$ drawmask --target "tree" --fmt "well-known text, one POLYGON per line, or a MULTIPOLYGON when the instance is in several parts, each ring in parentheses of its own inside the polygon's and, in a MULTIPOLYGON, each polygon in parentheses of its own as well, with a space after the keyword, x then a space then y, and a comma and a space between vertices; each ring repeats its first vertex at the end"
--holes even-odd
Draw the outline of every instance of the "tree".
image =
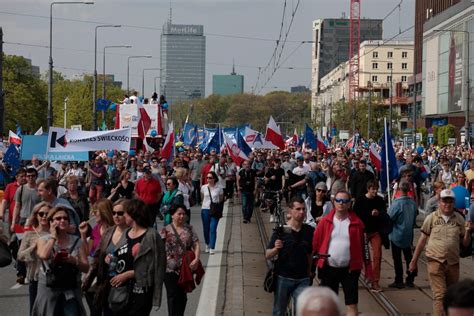
POLYGON ((38 75, 33 72, 31 64, 24 58, 20 56, 4 55, 4 64, 3 73, 5 97, 5 130, 0 132, 7 133, 9 129, 15 131, 17 123, 21 126, 23 131, 28 132, 34 132, 41 126, 46 125, 47 103, 47 86, 38 75))

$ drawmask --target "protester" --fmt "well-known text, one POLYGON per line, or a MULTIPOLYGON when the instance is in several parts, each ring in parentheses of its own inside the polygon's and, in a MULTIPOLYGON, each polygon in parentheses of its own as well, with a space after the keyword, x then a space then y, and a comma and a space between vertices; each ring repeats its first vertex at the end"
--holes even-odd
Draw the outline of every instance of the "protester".
POLYGON ((67 209, 62 206, 57 206, 50 210, 48 214, 48 219, 50 222, 50 234, 39 238, 37 248, 37 255, 42 261, 42 270, 39 274, 38 281, 38 293, 33 308, 33 315, 43 316, 55 315, 59 310, 59 314, 86 315, 82 301, 80 283, 80 272, 86 273, 90 267, 87 259, 86 248, 82 243, 81 238, 74 235, 68 234, 69 226, 69 213, 67 209), (49 276, 54 274, 54 279, 49 276))
POLYGON ((326 287, 318 286, 320 287, 308 287, 304 289, 298 297, 297 310, 296 316, 343 316, 343 311, 338 296, 330 289, 326 287))
POLYGON ((202 154, 201 152, 197 152, 194 157, 196 158, 190 162, 189 165, 189 170, 194 190, 193 193, 195 200, 197 204, 201 204, 201 200, 200 191, 202 170, 206 163, 202 158, 202 154))
POLYGON ((92 166, 88 169, 89 173, 89 180, 87 184, 89 188, 89 195, 90 203, 93 205, 96 201, 102 197, 105 187, 105 180, 107 176, 107 171, 103 163, 103 159, 100 156, 96 157, 92 166))
POLYGON ((143 169, 144 173, 144 176, 138 180, 135 185, 135 195, 137 198, 145 203, 150 219, 150 223, 153 225, 155 222, 156 216, 162 214, 158 212, 160 207, 159 205, 162 195, 162 190, 160 182, 152 176, 151 170, 148 166, 143 169))
POLYGON ((414 287, 414 279, 416 276, 416 271, 409 271, 409 265, 412 259, 412 247, 414 236, 414 229, 416 218, 417 207, 413 199, 407 196, 410 189, 409 183, 403 180, 400 185, 401 196, 394 200, 389 209, 388 213, 393 224, 392 232, 390 234, 391 247, 395 273, 395 281, 388 286, 391 288, 396 288, 400 289, 406 287, 414 287), (403 283, 403 268, 401 255, 403 254, 406 264, 406 272, 407 274, 405 283, 403 283))
POLYGON ((440 195, 441 191, 445 189, 444 183, 440 181, 435 181, 433 184, 433 195, 426 203, 424 209, 425 213, 429 214, 437 210, 437 209, 439 205, 440 195))
POLYGON ((132 199, 124 203, 124 214, 127 225, 132 227, 125 232, 126 239, 126 243, 114 251, 113 256, 117 257, 116 274, 110 281, 112 288, 116 288, 128 285, 131 290, 126 306, 117 311, 121 314, 128 315, 149 315, 153 306, 161 306, 162 287, 166 265, 166 256, 163 242, 156 230, 150 227, 152 223, 145 204, 142 200, 132 199))
POLYGON ((370 259, 367 255, 365 240, 364 224, 351 209, 351 195, 346 191, 340 191, 335 194, 334 202, 335 207, 330 213, 322 218, 314 233, 313 244, 313 252, 316 254, 328 254, 329 258, 321 257, 317 259, 318 275, 321 280, 321 285, 330 287, 337 294, 341 283, 344 293, 344 298, 347 309, 347 315, 357 315, 358 311, 358 283, 361 270, 365 265, 365 278, 372 279, 370 259))
POLYGON ((217 229, 219 218, 215 217, 210 214, 211 203, 224 203, 224 194, 223 189, 217 186, 218 178, 217 174, 211 170, 207 175, 207 183, 201 187, 201 193, 202 205, 201 216, 202 220, 204 237, 206 245, 205 251, 212 255, 215 254, 215 247, 217 236, 217 229))
POLYGON ((83 192, 79 190, 79 179, 76 175, 67 176, 66 182, 67 192, 61 195, 60 198, 67 200, 74 209, 78 215, 81 222, 89 219, 89 214, 90 210, 89 203, 86 196, 83 192))
POLYGON ((0 221, 5 221, 5 217, 8 209, 8 222, 10 227, 12 223, 13 214, 15 207, 15 201, 14 197, 16 192, 19 187, 26 183, 26 170, 22 168, 17 171, 15 177, 15 181, 7 185, 5 189, 1 206, 0 211, 0 221))
POLYGON ((32 309, 37 295, 38 285, 38 277, 41 265, 37 255, 37 247, 38 239, 48 234, 50 230, 48 218, 48 214, 52 207, 52 205, 46 202, 40 202, 33 208, 33 212, 28 221, 28 225, 33 229, 24 234, 18 254, 18 259, 26 263, 26 271, 27 269, 26 278, 28 279, 29 287, 29 293, 30 315, 32 314, 32 309))
POLYGON ((305 216, 306 213, 304 200, 299 197, 295 197, 290 201, 287 215, 290 217, 287 222, 288 228, 282 231, 278 230, 274 231, 267 247, 265 255, 266 259, 272 259, 278 256, 278 276, 276 282, 274 294, 273 310, 272 314, 275 316, 286 315, 286 310, 290 297, 293 297, 294 311, 298 312, 297 307, 299 294, 309 285, 314 276, 311 271, 312 251, 312 238, 314 230, 311 226, 304 224, 305 216))
POLYGON ((184 315, 187 301, 187 296, 185 291, 178 283, 182 269, 182 265, 188 265, 191 271, 196 271, 200 263, 199 259, 200 255, 200 248, 198 236, 194 229, 191 225, 187 225, 185 221, 186 213, 186 206, 178 204, 172 206, 169 212, 172 218, 172 222, 162 229, 160 234, 164 241, 166 252, 166 271, 164 279, 167 295, 168 315, 173 316, 180 316, 184 315), (194 259, 188 261, 187 250, 192 250, 194 254, 194 259))
POLYGON ((250 161, 243 161, 241 170, 237 173, 237 192, 241 195, 242 203, 242 209, 243 223, 247 224, 251 222, 252 214, 253 216, 254 202, 255 198, 257 189, 257 176, 255 170, 250 168, 250 161))
POLYGON ((130 181, 130 178, 131 174, 129 170, 123 170, 120 176, 119 181, 116 185, 116 186, 112 188, 111 193, 108 199, 114 202, 122 198, 131 199, 133 196, 135 187, 134 183, 130 181))
POLYGON ((409 266, 410 272, 415 272, 418 259, 426 245, 425 255, 428 259, 427 266, 431 289, 433 293, 433 313, 436 315, 442 315, 443 311, 443 306, 442 301, 447 288, 458 281, 459 277, 459 262, 460 258, 459 254, 461 242, 466 247, 471 244, 471 226, 469 222, 466 223, 463 217, 458 213, 454 211, 454 202, 455 196, 452 190, 446 189, 440 193, 441 202, 437 211, 428 215, 425 219, 421 229, 421 234, 412 259, 409 266))
POLYGON ((474 315, 474 300, 472 299, 474 296, 474 280, 470 279, 465 279, 454 284, 450 286, 447 290, 443 299, 443 307, 444 315, 449 316, 453 316, 474 315))
POLYGON ((184 202, 184 198, 182 193, 179 189, 179 183, 176 177, 169 177, 166 182, 166 187, 167 189, 162 199, 160 207, 160 212, 164 219, 164 227, 171 223, 171 215, 169 211, 174 205, 183 204, 184 202))
POLYGON ((318 182, 315 187, 315 194, 314 198, 310 198, 311 200, 306 203, 307 210, 306 219, 306 223, 314 227, 318 224, 321 219, 323 215, 327 215, 333 207, 333 205, 327 194, 327 185, 323 182, 318 182))
POLYGON ((178 168, 176 171, 176 178, 178 181, 178 191, 182 193, 183 199, 183 203, 186 208, 186 223, 189 224, 191 217, 191 201, 194 206, 196 200, 193 194, 193 187, 192 183, 189 179, 188 174, 188 170, 184 168, 178 168))

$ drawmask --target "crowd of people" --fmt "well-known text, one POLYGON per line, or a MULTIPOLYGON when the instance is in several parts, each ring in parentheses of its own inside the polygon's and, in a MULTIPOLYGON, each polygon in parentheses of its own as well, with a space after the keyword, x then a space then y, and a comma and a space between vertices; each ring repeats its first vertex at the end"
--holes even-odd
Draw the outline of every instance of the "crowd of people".
POLYGON ((270 222, 285 229, 274 230, 265 255, 279 266, 274 295, 273 315, 284 315, 290 296, 294 299, 295 307, 300 306, 298 296, 312 283, 316 272, 321 285, 337 293, 342 285, 348 315, 357 315, 358 281, 361 274, 371 282, 371 291, 380 292, 382 247, 391 248, 394 265, 394 281, 388 287, 398 289, 415 286, 418 260, 423 249, 428 261, 428 272, 434 298, 433 307, 435 315, 441 315, 446 289, 459 280, 460 245, 470 248, 474 217, 474 162, 469 151, 460 147, 405 148, 395 143, 399 176, 390 185, 391 196, 381 194, 379 187, 379 171, 370 163, 368 147, 349 149, 343 145, 333 147, 326 153, 293 148, 286 150, 256 150, 239 166, 226 153, 206 152, 183 147, 171 161, 147 152, 95 152, 89 162, 41 162, 35 157, 16 172, 14 179, 5 187, 0 212, 0 218, 12 233, 22 226, 27 231, 19 244, 16 263, 17 283, 29 285, 31 315, 84 315, 83 295, 91 315, 112 315, 149 314, 153 306, 160 306, 162 289, 165 284, 169 315, 184 315, 189 289, 183 283, 184 269, 199 280, 205 272, 199 260, 202 249, 210 255, 215 254, 218 227, 224 201, 231 204, 240 196, 243 224, 252 223, 254 207, 270 213, 270 222), (190 222, 197 214, 190 208, 199 204, 203 236, 199 236, 190 222), (415 222, 421 210, 426 215, 420 229, 415 222), (417 227, 422 231, 414 252, 414 231, 417 227), (289 209, 282 214, 279 209, 285 202, 289 209), (405 274, 403 268, 402 253, 405 260, 405 274))

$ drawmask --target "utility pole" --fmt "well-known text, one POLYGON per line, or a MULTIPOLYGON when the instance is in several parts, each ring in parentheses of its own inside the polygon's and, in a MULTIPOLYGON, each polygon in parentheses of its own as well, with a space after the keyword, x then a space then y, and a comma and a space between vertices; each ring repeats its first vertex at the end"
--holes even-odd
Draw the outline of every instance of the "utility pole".
POLYGON ((4 116, 5 108, 4 101, 3 80, 3 31, 1 27, 0 28, 0 135, 3 135, 4 129, 4 116))
POLYGON ((390 115, 390 119, 389 126, 391 132, 393 121, 392 123, 393 117, 393 65, 390 72, 391 76, 390 74, 390 109, 389 107, 390 115))
POLYGON ((370 81, 368 81, 369 96, 368 105, 368 122, 367 137, 368 141, 371 137, 371 107, 372 89, 372 82, 370 81))
POLYGON ((417 109, 415 108, 417 108, 416 103, 417 105, 417 79, 416 81, 417 73, 417 64, 416 55, 414 58, 414 74, 413 79, 414 77, 413 96, 413 130, 415 134, 415 140, 416 138, 417 118, 417 112, 416 114, 417 109))

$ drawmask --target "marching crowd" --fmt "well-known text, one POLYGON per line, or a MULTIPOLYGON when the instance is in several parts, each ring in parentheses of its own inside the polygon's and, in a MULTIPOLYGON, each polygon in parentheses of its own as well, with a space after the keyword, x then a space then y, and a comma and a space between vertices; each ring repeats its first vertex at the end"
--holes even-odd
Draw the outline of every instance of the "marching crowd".
MULTIPOLYGON (((224 202, 233 203, 236 197, 241 197, 243 224, 252 223, 254 206, 270 213, 270 220, 276 226, 265 255, 274 262, 272 289, 274 296, 273 315, 284 315, 291 296, 299 313, 333 308, 341 313, 335 293, 342 287, 348 315, 357 315, 359 278, 361 274, 370 281, 372 292, 382 291, 380 284, 382 247, 391 248, 394 265, 394 281, 389 288, 415 287, 418 259, 425 249, 435 314, 440 316, 453 300, 443 303, 448 288, 458 282, 460 255, 471 252, 474 212, 474 154, 461 147, 404 148, 401 144, 395 144, 399 176, 390 185, 390 196, 380 194, 379 172, 370 161, 368 148, 361 146, 353 151, 340 144, 323 153, 296 148, 288 150, 256 150, 239 166, 228 155, 182 148, 171 162, 145 151, 132 155, 126 152, 95 152, 90 162, 42 162, 34 158, 17 171, 11 182, 5 186, 0 212, 2 234, 9 236, 10 249, 16 260, 17 283, 29 285, 30 309, 31 315, 86 315, 82 297, 86 300, 91 315, 116 315, 149 314, 153 306, 160 306, 163 283, 165 287, 169 315, 184 315, 188 295, 199 283, 205 272, 200 260, 202 248, 212 256, 215 252, 218 225, 224 202), (197 215, 190 210, 193 205, 201 205, 200 215, 204 236, 198 236, 189 219, 197 215), (312 284, 316 271, 320 284, 333 291, 314 291, 312 284), (426 215, 421 228, 415 224, 420 210, 426 215), (415 247, 414 232, 418 227, 422 233, 415 247), (20 241, 14 239, 19 228, 25 231, 20 241), (282 213, 278 210, 285 201, 289 209, 282 213), (313 304, 326 299, 334 304, 313 304)), ((466 307, 465 302, 458 298, 454 307, 466 307)))

